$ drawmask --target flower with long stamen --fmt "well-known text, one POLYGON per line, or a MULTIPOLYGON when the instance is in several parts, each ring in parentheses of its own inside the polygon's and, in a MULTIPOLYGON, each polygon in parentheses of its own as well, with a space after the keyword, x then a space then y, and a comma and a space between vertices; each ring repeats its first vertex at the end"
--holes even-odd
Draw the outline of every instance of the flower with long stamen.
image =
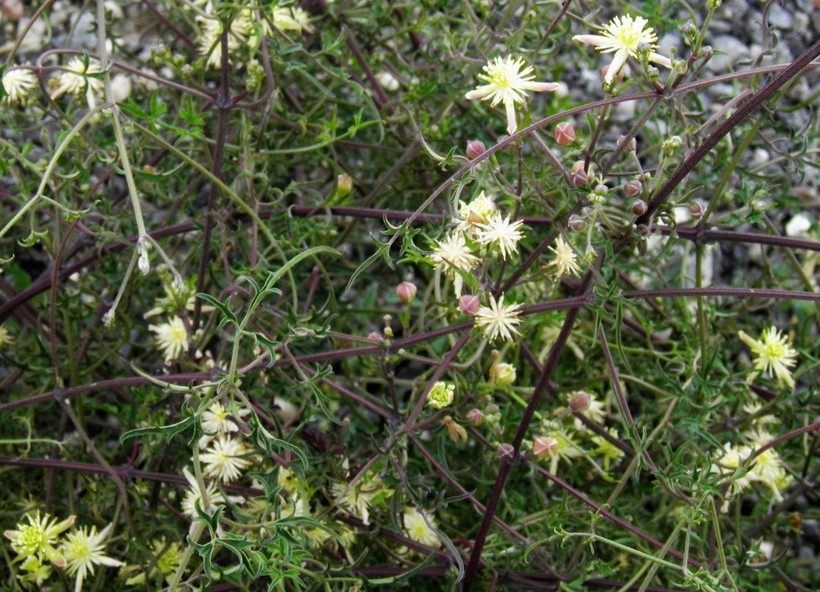
POLYGON ((503 101, 507 118, 507 130, 509 134, 513 134, 517 128, 515 109, 516 104, 524 104, 528 91, 537 92, 553 91, 559 88, 559 84, 552 82, 534 82, 533 66, 527 66, 522 58, 513 59, 510 55, 506 57, 497 57, 483 66, 484 73, 478 75, 479 79, 487 83, 479 86, 465 95, 468 100, 490 100, 493 108, 503 101))
POLYGON ((34 515, 28 513, 25 517, 29 524, 17 523, 17 530, 8 530, 3 533, 12 542, 12 549, 22 557, 30 557, 34 556, 46 559, 58 567, 64 567, 66 563, 65 557, 53 546, 57 543, 59 535, 72 526, 75 520, 74 515, 60 522, 48 514, 41 515, 38 510, 34 515))
POLYGON ((644 46, 649 50, 648 57, 649 61, 671 69, 672 64, 670 59, 654 52, 657 47, 656 43, 658 39, 652 27, 646 27, 648 21, 641 17, 633 17, 626 15, 622 17, 615 17, 607 24, 602 26, 600 35, 576 35, 572 39, 593 46, 601 53, 614 53, 613 59, 608 68, 605 78, 605 83, 610 85, 629 57, 638 59, 638 53, 644 46))
POLYGON ((470 272, 478 265, 479 260, 473 253, 462 234, 458 232, 453 232, 445 239, 438 242, 430 258, 436 268, 442 271, 454 280, 456 295, 460 297, 463 281, 458 272, 470 272))
POLYGON ((514 336, 520 335, 516 327, 521 323, 520 315, 521 304, 515 304, 504 307, 504 296, 503 294, 496 300, 492 294, 489 298, 489 306, 481 306, 475 316, 475 326, 483 327, 485 336, 488 340, 493 341, 500 338, 506 341, 512 341, 514 336))
POLYGON ((413 507, 406 507, 404 513, 403 520, 405 529, 409 538, 414 541, 420 543, 429 547, 438 548, 441 543, 434 529, 436 524, 432 516, 421 512, 417 509, 413 507))
POLYGON ((103 565, 111 567, 118 567, 124 565, 122 562, 106 556, 104 543, 113 525, 109 525, 98 533, 95 527, 88 528, 84 527, 69 534, 61 549, 67 563, 67 569, 70 575, 75 575, 75 592, 81 592, 84 580, 87 574, 94 575, 94 565, 103 565))
POLYGON ((200 457, 203 464, 203 474, 210 478, 219 479, 225 484, 235 480, 241 476, 243 470, 253 463, 245 457, 250 451, 241 440, 222 435, 218 437, 200 457))
POLYGON ((549 249, 555 254, 555 258, 546 267, 546 269, 552 269, 556 281, 565 275, 575 275, 579 274, 581 270, 577 262, 577 258, 571 246, 564 241, 563 237, 559 235, 556 240, 555 245, 549 249))
POLYGON ((159 348, 162 352, 165 363, 169 364, 180 356, 188 347, 188 337, 187 330, 184 323, 180 317, 175 316, 170 322, 158 325, 149 325, 149 330, 157 334, 156 340, 159 348))
POLYGON ((524 223, 519 220, 512 223, 510 215, 505 218, 497 212, 490 217, 486 224, 478 224, 478 230, 476 234, 476 241, 482 245, 493 245, 497 246, 501 253, 502 259, 506 260, 509 254, 518 252, 518 243, 523 237, 523 233, 519 230, 524 223))
POLYGON ((750 382, 754 379, 760 371, 776 377, 778 384, 785 384, 791 388, 796 385, 791 375, 791 369, 796 363, 797 352, 789 343, 787 336, 781 334, 774 325, 762 331, 760 340, 753 339, 743 331, 739 331, 738 336, 752 351, 756 355, 753 364, 757 371, 750 376, 750 382))

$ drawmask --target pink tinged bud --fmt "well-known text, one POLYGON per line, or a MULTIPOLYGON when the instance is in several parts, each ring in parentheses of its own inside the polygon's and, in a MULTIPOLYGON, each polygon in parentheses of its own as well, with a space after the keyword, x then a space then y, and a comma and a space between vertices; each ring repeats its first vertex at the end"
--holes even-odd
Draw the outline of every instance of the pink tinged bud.
POLYGON ((693 200, 689 205, 689 211, 692 217, 696 219, 700 219, 704 214, 706 210, 706 206, 702 201, 698 200, 693 200))
POLYGON ((539 436, 533 443, 532 450, 534 455, 539 458, 548 458, 552 456, 557 452, 558 446, 558 442, 553 438, 545 436, 539 436))
POLYGON ((572 166, 569 174, 570 184, 574 187, 579 187, 587 184, 589 180, 589 176, 585 170, 584 161, 577 161, 572 166))
POLYGON ((577 232, 584 229, 586 225, 584 219, 576 214, 572 214, 568 220, 568 228, 574 232, 577 232))
POLYGON ((380 342, 383 341, 383 337, 379 333, 374 331, 374 332, 369 333, 367 337, 370 340, 376 341, 380 342))
POLYGON ((556 125, 554 129, 555 140, 560 145, 564 146, 572 144, 576 139, 576 133, 571 122, 563 122, 556 125))
POLYGON ((511 444, 503 443, 498 445, 497 451, 499 459, 504 460, 511 460, 514 458, 515 452, 514 448, 511 444))
POLYGON ((638 180, 629 181, 623 185, 623 191, 626 196, 635 198, 641 196, 643 189, 642 184, 638 180))
POLYGON ((474 295, 463 295, 459 301, 459 308, 463 314, 473 316, 477 313, 480 307, 480 300, 478 296, 474 295))
POLYGON ((346 197, 352 191, 353 185, 353 179, 349 175, 345 174, 341 174, 337 176, 337 182, 336 195, 339 197, 346 197))
POLYGON ((636 216, 642 216, 648 210, 648 206, 645 201, 641 200, 636 200, 632 205, 631 209, 633 214, 636 216))
POLYGON ((398 285, 396 289, 396 293, 398 297, 404 304, 408 304, 412 302, 415 298, 417 291, 416 285, 408 281, 403 281, 398 285))
POLYGON ((482 423, 484 416, 482 412, 476 408, 472 408, 467 414, 467 418, 474 426, 478 426, 482 423))
POLYGON ((585 410, 590 406, 591 397, 588 393, 581 391, 573 393, 569 400, 569 407, 574 412, 581 412, 585 410))
POLYGON ((471 160, 477 158, 481 154, 486 151, 485 145, 481 141, 477 140, 470 140, 467 142, 466 153, 467 157, 471 160))
MULTIPOLYGON (((627 153, 635 152, 637 145, 634 137, 629 140, 627 147, 625 148, 627 153)), ((618 146, 624 144, 625 136, 620 136, 618 140, 618 146)))

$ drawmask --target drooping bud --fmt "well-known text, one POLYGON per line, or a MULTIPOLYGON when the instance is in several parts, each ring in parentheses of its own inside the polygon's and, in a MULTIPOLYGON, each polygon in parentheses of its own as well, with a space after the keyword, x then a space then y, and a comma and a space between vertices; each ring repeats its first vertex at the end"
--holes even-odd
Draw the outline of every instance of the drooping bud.
POLYGON ((568 220, 568 226, 571 231, 576 232, 585 229, 586 223, 584 219, 576 214, 571 214, 568 220))
POLYGON ((501 386, 510 386, 515 380, 517 375, 515 366, 507 363, 497 362, 491 366, 489 371, 491 383, 501 386))
POLYGON ((464 295, 459 300, 459 308, 463 314, 473 316, 477 313, 480 307, 480 298, 475 295, 464 295))
MULTIPOLYGON (((636 138, 632 137, 626 146, 625 150, 628 154, 636 151, 637 145, 636 138)), ((618 145, 623 145, 625 140, 625 136, 620 136, 618 140, 618 145)))
POLYGON ((643 188, 641 182, 636 180, 632 180, 627 182, 623 186, 623 191, 626 196, 635 198, 642 194, 643 188))
POLYGON ((467 418, 475 427, 481 424, 484 418, 483 412, 476 408, 472 408, 467 414, 467 418))
POLYGON ((396 287, 396 293, 400 301, 406 304, 411 303, 415 298, 417 291, 416 285, 408 281, 403 281, 396 287))
POLYGON ((514 448, 511 444, 507 443, 502 443, 497 446, 497 451, 499 459, 504 460, 511 460, 514 458, 515 452, 514 448))
POLYGON ((642 216, 648 210, 648 206, 646 202, 642 200, 637 200, 633 202, 631 209, 632 213, 636 216, 642 216))
POLYGON ((692 201, 689 205, 689 212, 694 219, 700 219, 704 214, 706 210, 706 205, 701 201, 696 199, 692 201))
POLYGON ((591 395, 583 391, 576 391, 571 396, 568 405, 573 412, 581 412, 585 410, 590 406, 591 400, 591 395))
POLYGON ((540 436, 533 441, 532 451, 535 456, 539 458, 548 458, 552 456, 557 452, 558 446, 558 442, 553 438, 546 436, 540 436))
POLYGON ((486 151, 485 145, 481 141, 477 140, 470 140, 467 142, 466 153, 467 157, 472 160, 479 156, 481 154, 486 151))
POLYGON ((576 139, 576 133, 573 124, 570 122, 561 122, 555 126, 554 131, 555 139, 558 144, 564 146, 572 144, 576 139))

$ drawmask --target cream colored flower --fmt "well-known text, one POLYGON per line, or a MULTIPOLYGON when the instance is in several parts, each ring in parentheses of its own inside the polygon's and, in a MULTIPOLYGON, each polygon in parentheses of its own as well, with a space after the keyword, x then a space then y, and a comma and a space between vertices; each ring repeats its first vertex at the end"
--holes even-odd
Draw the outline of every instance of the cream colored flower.
POLYGON ((156 333, 157 344, 163 355, 165 363, 169 364, 180 356, 184 352, 188 350, 188 337, 187 330, 184 323, 180 317, 174 316, 170 322, 159 325, 149 325, 149 330, 156 333))
POLYGON ((5 70, 2 77, 2 85, 5 91, 6 95, 4 100, 9 103, 20 103, 24 102, 34 88, 36 88, 38 81, 36 75, 28 69, 24 68, 14 68, 5 70))
POLYGON ((405 531, 406 531, 409 539, 429 547, 438 548, 441 544, 435 530, 437 526, 435 521, 431 515, 421 512, 417 509, 412 507, 405 507, 403 519, 405 531))
POLYGON ((333 483, 331 487, 332 497, 340 508, 361 519, 364 524, 369 524, 369 513, 372 502, 384 489, 380 479, 374 475, 368 474, 352 484, 344 481, 333 483))
POLYGON ((218 479, 224 483, 228 483, 242 477, 242 471, 252 464, 250 460, 243 458, 251 452, 240 439, 222 435, 218 437, 200 457, 203 464, 203 474, 209 478, 218 479))
POLYGON ((480 194, 469 203, 459 201, 458 215, 460 219, 456 230, 460 232, 466 232, 471 233, 477 230, 480 224, 484 224, 489 220, 491 216, 497 212, 497 208, 492 198, 487 196, 483 190, 480 194))
MULTIPOLYGON (((222 493, 217 490, 216 485, 212 482, 205 482, 205 492, 208 504, 206 508, 201 491, 194 476, 190 472, 188 468, 184 468, 183 473, 189 485, 188 489, 182 503, 183 513, 193 519, 197 518, 196 505, 198 501, 201 510, 212 515, 215 505, 227 503, 222 493)), ((241 504, 246 500, 242 497, 238 496, 229 496, 227 500, 234 504, 241 504)))
MULTIPOLYGON (((196 20, 199 30, 196 41, 198 52, 207 58, 207 66, 217 70, 221 68, 221 38, 224 28, 223 23, 215 13, 211 0, 204 1, 198 0, 202 13, 197 15, 196 20)), ((248 46, 255 31, 255 16, 252 9, 247 8, 237 11, 231 22, 228 37, 228 54, 233 54, 242 48, 248 46)))
POLYGON ((53 80, 54 89, 51 94, 52 99, 56 99, 66 93, 77 95, 85 93, 89 106, 92 110, 96 105, 96 96, 102 93, 104 87, 101 78, 88 76, 102 74, 99 64, 96 60, 79 57, 74 57, 64 66, 62 70, 53 80))
POLYGON ((18 554, 24 557, 36 556, 41 559, 46 559, 58 567, 64 567, 66 563, 65 557, 54 547, 58 542, 59 535, 72 526, 75 520, 75 516, 71 516, 65 520, 59 522, 48 514, 41 516, 39 510, 33 515, 28 513, 25 518, 29 524, 17 523, 17 530, 8 530, 3 533, 11 542, 12 549, 18 554))
POLYGON ((461 295, 463 280, 458 272, 470 272, 478 265, 479 261, 467 244, 463 235, 458 232, 452 232, 444 241, 438 241, 430 259, 438 270, 442 271, 454 280, 454 286, 457 296, 461 295))
POLYGON ((511 216, 505 218, 499 213, 494 213, 486 223, 481 223, 477 225, 476 241, 482 245, 492 245, 498 248, 501 253, 502 259, 506 260, 509 254, 518 252, 517 244, 523 237, 523 233, 519 230, 524 223, 520 221, 511 222, 511 216))
POLYGON ((787 474, 780 457, 773 447, 765 450, 753 459, 751 469, 748 475, 749 479, 763 484, 771 490, 775 501, 781 502, 783 498, 781 491, 786 489, 790 484, 792 480, 791 476, 787 474))
POLYGON ((74 592, 81 592, 86 574, 93 575, 94 571, 94 565, 104 565, 110 567, 118 567, 124 565, 122 562, 106 556, 104 543, 113 525, 109 525, 98 533, 95 527, 88 528, 84 527, 69 534, 61 549, 67 563, 67 569, 70 575, 76 576, 74 592))
POLYGON ((792 389, 795 385, 790 368, 795 366, 797 353, 791 346, 787 337, 781 334, 774 325, 762 331, 760 340, 753 339, 743 331, 739 331, 738 336, 752 351, 756 356, 753 363, 756 370, 749 378, 749 382, 753 381, 759 372, 764 372, 769 376, 774 375, 779 385, 784 383, 792 389))
POLYGON ((49 563, 44 563, 40 557, 33 555, 26 558, 20 566, 24 574, 18 575, 18 578, 25 584, 33 584, 39 587, 51 576, 51 567, 49 563))
POLYGON ((607 24, 601 27, 601 35, 576 35, 572 39, 593 46, 601 53, 614 53, 613 59, 609 66, 605 79, 606 84, 611 84, 614 78, 619 72, 629 57, 638 59, 638 52, 643 44, 649 51, 648 57, 650 61, 668 68, 672 67, 671 60, 654 52, 656 48, 657 37, 652 27, 645 28, 648 21, 641 17, 632 17, 628 15, 621 17, 616 17, 607 24))
POLYGON ((577 262, 577 258, 574 251, 570 245, 564 241, 563 237, 560 235, 556 238, 555 245, 549 248, 555 254, 555 258, 544 268, 553 270, 553 276, 556 281, 566 275, 575 275, 580 274, 581 270, 577 262))
POLYGON ((523 58, 513 59, 510 55, 504 58, 498 56, 483 67, 484 73, 478 75, 479 79, 488 83, 480 86, 464 95, 470 100, 491 100, 491 106, 495 107, 500 102, 504 103, 507 119, 507 130, 509 134, 513 134, 517 128, 515 105, 525 103, 528 91, 538 92, 553 91, 559 88, 558 83, 546 82, 534 82, 533 67, 525 65, 523 58))
POLYGON ((437 381, 430 391, 427 398, 426 404, 435 409, 439 410, 453 403, 455 391, 455 385, 442 381, 437 381))
MULTIPOLYGON (((292 32, 299 34, 303 32, 312 32, 313 28, 310 22, 310 14, 300 7, 284 7, 278 6, 273 8, 271 20, 274 28, 283 33, 292 32)), ((266 34, 270 35, 272 32, 265 22, 266 34)))
POLYGON ((738 474, 738 471, 741 466, 753 453, 753 449, 749 446, 736 446, 727 442, 720 451, 711 467, 711 471, 718 473, 731 479, 731 489, 733 494, 740 493, 749 487, 750 483, 748 473, 738 474))
POLYGON ((521 323, 520 314, 521 304, 513 304, 505 307, 503 294, 496 300, 492 294, 489 297, 489 306, 481 306, 475 316, 475 325, 484 329, 485 337, 492 342, 499 338, 506 341, 512 341, 514 336, 518 336, 519 332, 516 327, 521 323))
POLYGON ((226 435, 238 431, 239 427, 232 417, 241 418, 250 414, 250 409, 238 409, 232 414, 228 413, 227 409, 219 402, 215 402, 202 414, 201 423, 202 427, 206 434, 200 438, 200 448, 205 448, 215 436, 222 435, 226 435))

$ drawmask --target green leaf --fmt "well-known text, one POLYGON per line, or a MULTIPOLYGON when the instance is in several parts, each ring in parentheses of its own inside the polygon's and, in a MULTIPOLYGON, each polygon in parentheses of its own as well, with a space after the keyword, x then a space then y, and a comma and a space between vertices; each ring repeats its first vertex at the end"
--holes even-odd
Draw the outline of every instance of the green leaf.
POLYGON ((133 438, 150 435, 161 435, 170 438, 185 431, 196 423, 196 417, 191 415, 179 422, 167 426, 140 428, 130 430, 121 435, 120 442, 124 443, 133 438))

